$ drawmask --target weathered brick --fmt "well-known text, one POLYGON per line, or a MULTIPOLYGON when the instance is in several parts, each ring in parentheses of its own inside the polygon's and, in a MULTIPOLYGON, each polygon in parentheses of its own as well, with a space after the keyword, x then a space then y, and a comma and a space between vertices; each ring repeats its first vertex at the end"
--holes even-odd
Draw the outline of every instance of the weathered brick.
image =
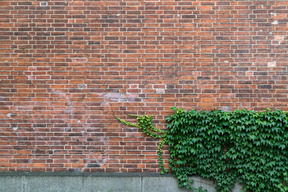
MULTIPOLYGON (((157 157, 157 142, 144 134, 136 128, 120 124, 113 116, 118 116, 136 122, 126 114, 155 115, 154 124, 160 128, 165 128, 165 118, 173 112, 169 109, 174 106, 187 109, 207 110, 218 108, 225 110, 232 110, 239 108, 262 110, 266 108, 288 110, 287 87, 288 82, 287 43, 288 30, 287 26, 288 4, 283 0, 269 1, 230 0, 184 1, 169 0, 137 3, 136 1, 70 1, 62 0, 42 2, 5 0, 0 2, 0 125, 1 129, 0 142, 1 150, 0 171, 69 171, 102 172, 158 172, 157 157)), ((165 166, 167 167, 168 152, 166 147, 164 153, 165 166)))

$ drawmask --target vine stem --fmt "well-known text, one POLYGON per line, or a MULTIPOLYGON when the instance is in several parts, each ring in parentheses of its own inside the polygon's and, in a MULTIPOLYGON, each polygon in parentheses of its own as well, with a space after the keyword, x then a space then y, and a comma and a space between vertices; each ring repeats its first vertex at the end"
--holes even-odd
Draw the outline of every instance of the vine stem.
POLYGON ((165 131, 155 128, 152 121, 153 116, 149 116, 145 115, 146 116, 140 116, 132 114, 129 114, 129 116, 133 117, 137 117, 137 124, 134 124, 124 120, 118 117, 116 117, 118 121, 128 126, 137 127, 141 129, 145 134, 154 138, 155 139, 162 139, 160 143, 159 144, 157 152, 158 158, 158 164, 161 171, 161 174, 167 173, 169 169, 165 169, 164 165, 163 156, 163 147, 167 139, 167 135, 165 131))

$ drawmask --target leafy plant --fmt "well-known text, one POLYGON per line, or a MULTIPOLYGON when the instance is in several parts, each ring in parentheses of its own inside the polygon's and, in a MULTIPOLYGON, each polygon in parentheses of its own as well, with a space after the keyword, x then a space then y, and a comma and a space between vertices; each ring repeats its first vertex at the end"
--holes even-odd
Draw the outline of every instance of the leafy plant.
POLYGON ((158 147, 157 153, 158 155, 158 164, 161 171, 161 174, 163 174, 166 172, 168 172, 168 170, 164 168, 164 164, 162 156, 163 154, 162 150, 163 146, 166 141, 166 132, 162 130, 158 129, 153 126, 153 121, 152 123, 153 116, 146 116, 148 115, 143 116, 131 115, 131 114, 128 116, 132 116, 137 117, 137 124, 133 124, 124 120, 117 118, 120 122, 126 125, 130 126, 137 127, 143 130, 143 132, 152 137, 155 139, 162 139, 158 147), (161 134, 156 134, 159 133, 161 134))
POLYGON ((118 118, 119 121, 127 125, 141 128, 146 134, 151 136, 156 139, 162 139, 158 148, 159 164, 162 173, 167 172, 164 168, 162 157, 162 148, 165 142, 168 144, 170 153, 169 166, 174 176, 178 178, 179 187, 185 187, 189 189, 195 190, 189 181, 189 176, 194 175, 198 175, 216 182, 216 191, 227 192, 231 190, 237 180, 244 185, 244 190, 252 192, 261 192, 265 191, 274 192, 284 192, 288 191, 287 185, 288 181, 288 118, 287 113, 280 110, 272 111, 270 109, 260 112, 245 109, 229 112, 225 112, 221 110, 203 111, 195 111, 197 110, 186 111, 182 109, 171 108, 176 112, 165 119, 168 123, 166 131, 156 129, 153 125, 152 120, 152 116, 145 116, 137 117, 138 121, 137 125, 128 122, 118 118))

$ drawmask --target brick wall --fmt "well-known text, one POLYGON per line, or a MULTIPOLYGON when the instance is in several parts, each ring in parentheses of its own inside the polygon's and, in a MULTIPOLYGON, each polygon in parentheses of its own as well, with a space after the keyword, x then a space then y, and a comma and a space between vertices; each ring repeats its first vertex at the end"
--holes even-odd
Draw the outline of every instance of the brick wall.
MULTIPOLYGON (((215 108, 230 110, 241 108, 260 110, 267 108, 288 110, 287 86, 288 64, 287 44, 288 36, 288 2, 284 0, 269 1, 239 0, 104 0, 84 0, 80 1, 66 0, 1 0, 0 6, 0 171, 38 171, 129 172, 158 172, 157 157, 157 143, 137 129, 119 124, 113 115, 128 119, 127 113, 155 115, 155 125, 160 128, 165 128, 164 118, 171 114, 170 108, 174 106, 187 109, 209 110, 215 108)), ((166 164, 168 154, 166 150, 165 154, 166 164)))

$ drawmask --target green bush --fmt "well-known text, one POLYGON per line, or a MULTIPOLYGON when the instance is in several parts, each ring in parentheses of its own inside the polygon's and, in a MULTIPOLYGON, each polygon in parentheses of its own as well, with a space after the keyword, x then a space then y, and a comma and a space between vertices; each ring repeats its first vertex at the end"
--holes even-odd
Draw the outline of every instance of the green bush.
POLYGON ((166 131, 156 129, 152 123, 152 116, 144 116, 138 117, 138 124, 134 125, 123 120, 118 119, 123 123, 141 128, 146 134, 158 139, 162 139, 158 152, 160 169, 165 173, 162 157, 162 148, 164 143, 168 144, 170 153, 169 166, 174 176, 178 179, 179 187, 185 187, 189 189, 194 189, 191 185, 188 177, 194 175, 198 175, 216 182, 216 191, 225 192, 231 191, 236 181, 243 184, 246 191, 257 192, 283 192, 288 191, 286 184, 288 180, 287 176, 288 164, 288 118, 287 113, 280 110, 273 111, 269 110, 258 112, 244 109, 230 112, 225 112, 221 110, 205 111, 195 111, 197 110, 186 111, 182 109, 171 108, 176 112, 166 119, 168 124, 166 131))

